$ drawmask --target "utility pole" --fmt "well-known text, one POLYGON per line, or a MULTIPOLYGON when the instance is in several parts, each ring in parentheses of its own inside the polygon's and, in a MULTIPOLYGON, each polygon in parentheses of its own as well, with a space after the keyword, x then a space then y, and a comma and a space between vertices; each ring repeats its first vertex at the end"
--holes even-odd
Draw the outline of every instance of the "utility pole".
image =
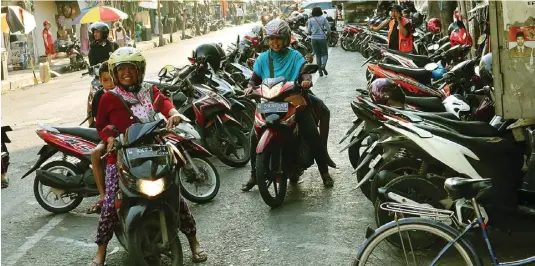
POLYGON ((165 40, 163 37, 163 25, 161 15, 160 2, 161 1, 157 0, 157 9, 159 34, 159 46, 161 47, 165 45, 165 40))

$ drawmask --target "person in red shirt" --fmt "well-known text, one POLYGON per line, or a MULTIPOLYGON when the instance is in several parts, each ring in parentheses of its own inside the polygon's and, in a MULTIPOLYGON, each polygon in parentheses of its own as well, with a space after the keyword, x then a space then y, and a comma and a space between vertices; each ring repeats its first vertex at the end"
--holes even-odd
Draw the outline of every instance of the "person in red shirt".
POLYGON ((54 41, 52 35, 50 31, 51 24, 47 21, 43 22, 44 29, 42 33, 43 39, 44 41, 45 53, 47 57, 47 61, 50 63, 51 62, 51 58, 55 53, 54 45, 54 41))
MULTIPOLYGON (((163 95, 156 86, 143 82, 146 65, 145 59, 137 49, 130 47, 123 47, 116 50, 110 57, 108 61, 110 73, 116 87, 112 90, 103 94, 100 100, 96 120, 96 128, 100 137, 106 145, 109 152, 113 149, 116 137, 133 124, 138 122, 145 123, 150 122, 158 111, 168 118, 167 127, 171 128, 181 122, 181 116, 168 98, 163 95), (164 98, 163 104, 154 107, 153 102, 159 96, 164 98)), ((104 265, 107 246, 113 235, 114 229, 118 219, 114 204, 116 195, 119 189, 117 168, 116 164, 117 156, 114 152, 107 157, 106 176, 106 193, 100 215, 96 242, 98 246, 97 253, 91 265, 96 266, 104 265)), ((195 220, 185 200, 180 196, 179 210, 180 230, 187 236, 191 249, 193 262, 202 262, 207 260, 207 254, 200 245, 196 236, 196 225, 195 220)))

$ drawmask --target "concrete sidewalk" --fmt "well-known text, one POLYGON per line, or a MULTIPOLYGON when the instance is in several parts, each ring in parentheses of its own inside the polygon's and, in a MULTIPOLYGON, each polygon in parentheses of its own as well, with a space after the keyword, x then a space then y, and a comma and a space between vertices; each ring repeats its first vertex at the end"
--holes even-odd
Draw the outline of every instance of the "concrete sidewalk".
MULTIPOLYGON (((11 91, 17 90, 21 88, 34 85, 34 75, 31 69, 23 69, 25 70, 13 71, 9 71, 9 77, 5 80, 1 81, 2 94, 11 91)), ((61 74, 67 74, 66 69, 69 64, 69 58, 60 58, 52 60, 51 66, 51 70, 61 74)), ((159 36, 154 36, 151 41, 144 41, 136 43, 136 48, 142 51, 152 49, 158 47, 159 43, 159 36)), ((173 33, 173 44, 181 40, 182 32, 173 33)), ((38 80, 39 85, 41 83, 40 78, 39 68, 39 64, 36 64, 35 68, 35 75, 38 80)), ((164 38, 167 45, 170 43, 170 34, 164 34, 164 38)), ((187 30, 185 35, 189 35, 187 30)), ((75 73, 74 71, 69 73, 75 73)))

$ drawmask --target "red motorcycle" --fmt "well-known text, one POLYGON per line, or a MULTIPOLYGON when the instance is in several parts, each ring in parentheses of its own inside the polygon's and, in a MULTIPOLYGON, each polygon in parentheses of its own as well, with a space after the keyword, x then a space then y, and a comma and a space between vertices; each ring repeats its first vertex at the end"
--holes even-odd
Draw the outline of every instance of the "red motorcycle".
MULTIPOLYGON (((296 114, 306 107, 307 102, 300 85, 287 81, 282 77, 265 79, 260 87, 255 90, 255 94, 262 98, 261 103, 258 104, 255 116, 254 132, 259 140, 256 149, 256 173, 258 189, 265 203, 272 207, 280 206, 284 200, 286 193, 288 179, 296 183, 301 174, 315 162, 309 147, 299 136, 299 129, 296 123, 296 114), (271 186, 275 192, 273 196, 270 191, 271 186)), ((311 74, 317 71, 318 65, 306 65, 304 73, 311 74)))
POLYGON ((231 116, 231 103, 224 97, 220 95, 211 88, 202 84, 192 84, 189 78, 190 74, 197 70, 198 65, 191 65, 187 66, 182 69, 177 69, 169 65, 161 69, 158 75, 163 78, 169 74, 175 78, 167 85, 160 86, 162 91, 170 97, 180 113, 184 114, 188 118, 195 122, 204 146, 211 152, 215 154, 223 163, 233 167, 240 167, 244 166, 249 162, 250 156, 250 142, 248 136, 242 131, 242 126, 236 119, 231 116))
MULTIPOLYGON (((53 213, 66 213, 76 208, 85 197, 91 197, 99 195, 91 165, 91 152, 100 141, 96 129, 77 127, 56 127, 40 124, 36 134, 46 143, 38 153, 39 157, 36 163, 21 178, 25 178, 36 170, 36 175, 33 188, 36 199, 43 208, 53 213), (55 158, 43 165, 47 161, 59 152, 62 157, 55 158)), ((181 185, 181 192, 186 199, 199 203, 210 201, 217 193, 219 189, 219 176, 215 167, 206 159, 212 156, 206 149, 192 141, 198 139, 193 131, 185 126, 178 126, 175 130, 177 134, 169 134, 163 137, 184 155, 178 175, 181 185), (189 189, 189 184, 206 185, 207 181, 211 183, 210 190, 199 195, 195 189, 189 189)))

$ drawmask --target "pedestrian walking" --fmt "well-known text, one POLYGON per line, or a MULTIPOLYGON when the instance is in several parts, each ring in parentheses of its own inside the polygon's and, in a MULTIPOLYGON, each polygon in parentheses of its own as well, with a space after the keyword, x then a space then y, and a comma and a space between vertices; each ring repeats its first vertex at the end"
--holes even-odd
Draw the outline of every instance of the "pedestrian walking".
POLYGON ((312 17, 309 19, 307 27, 309 32, 311 35, 312 47, 316 56, 317 63, 320 67, 319 72, 320 78, 324 75, 328 75, 328 72, 326 70, 326 66, 328 58, 328 44, 327 39, 330 32, 331 31, 330 26, 327 20, 323 15, 322 9, 317 6, 312 9, 312 17))

